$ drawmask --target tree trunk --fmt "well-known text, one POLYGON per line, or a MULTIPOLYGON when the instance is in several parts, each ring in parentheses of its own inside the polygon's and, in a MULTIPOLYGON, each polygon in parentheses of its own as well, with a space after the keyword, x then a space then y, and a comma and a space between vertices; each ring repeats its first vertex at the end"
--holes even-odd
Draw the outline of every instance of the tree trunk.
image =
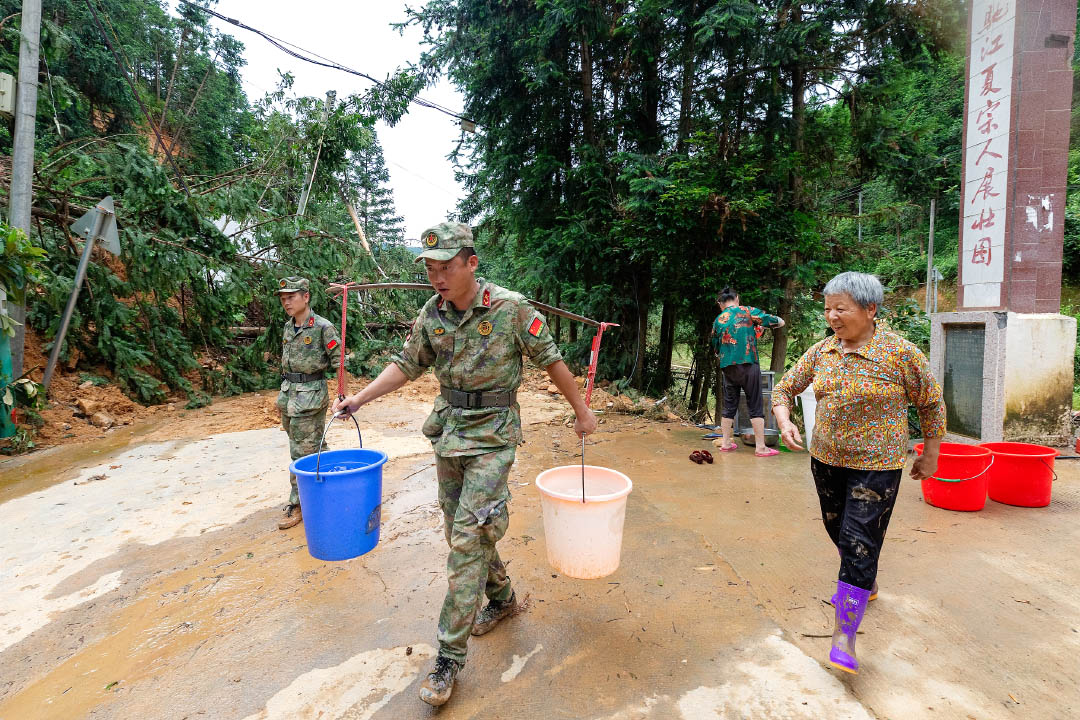
POLYGON ((645 19, 641 32, 641 39, 644 54, 651 58, 642 68, 642 101, 643 107, 641 125, 640 147, 643 154, 658 154, 663 145, 659 114, 663 85, 659 66, 663 55, 662 41, 663 21, 657 16, 645 19))
MULTIPOLYGON (((790 130, 790 142, 792 150, 798 155, 803 155, 805 148, 805 131, 806 115, 805 96, 807 81, 806 69, 802 64, 802 58, 797 58, 788 68, 791 78, 791 100, 792 114, 790 130)), ((794 297, 796 288, 795 273, 799 260, 797 250, 792 250, 787 263, 781 270, 784 278, 783 295, 780 300, 778 313, 785 321, 789 320, 794 303, 794 297)), ((787 327, 774 331, 774 338, 770 368, 779 377, 785 369, 788 342, 787 327)), ((800 157, 792 166, 790 181, 792 210, 796 212, 802 209, 805 202, 803 180, 799 170, 803 161, 800 157)), ((792 24, 800 24, 802 19, 801 3, 796 2, 790 5, 790 17, 792 24)))
MULTIPOLYGON (((795 269, 798 263, 798 254, 792 251, 789 261, 789 267, 783 285, 783 294, 779 302, 778 314, 786 323, 790 321, 791 312, 794 304, 795 284, 795 269)), ((785 371, 788 340, 788 324, 784 327, 773 331, 773 340, 770 370, 775 373, 775 377, 779 378, 785 371)))
MULTIPOLYGON (((179 42, 175 61, 167 88, 166 95, 158 125, 159 132, 163 131, 166 115, 174 87, 177 70, 181 64, 187 32, 186 27, 182 32, 179 42)), ((160 144, 155 135, 154 154, 156 154, 160 144)), ((175 149, 175 142, 173 146, 175 149)))
POLYGON ((682 78, 680 113, 676 146, 676 153, 683 154, 690 132, 690 124, 695 73, 695 40, 694 23, 697 7, 697 0, 692 0, 688 9, 683 44, 683 55, 682 78))
POLYGON ((692 413, 698 410, 698 401, 702 385, 706 383, 704 376, 706 372, 706 366, 710 365, 710 351, 707 340, 710 325, 713 318, 706 314, 698 315, 695 325, 694 372, 692 376, 689 408, 692 413))
POLYGON ((582 106, 584 139, 587 145, 594 146, 596 141, 594 125, 593 108, 593 78, 591 54, 589 44, 585 36, 584 30, 582 30, 580 42, 581 52, 581 80, 583 97, 582 106))
POLYGON ((697 401, 696 406, 699 410, 707 414, 709 409, 708 404, 708 396, 711 390, 714 368, 716 364, 715 360, 711 355, 707 354, 704 361, 703 368, 703 380, 700 391, 700 396, 697 401))
POLYGON ((675 301, 669 298, 665 300, 663 304, 660 333, 659 360, 657 383, 657 389, 666 390, 671 382, 671 369, 676 319, 675 301))
POLYGON ((651 274, 648 267, 644 267, 638 272, 635 286, 637 315, 637 334, 635 342, 636 346, 636 362, 633 371, 634 381, 633 386, 639 390, 644 390, 646 384, 645 369, 646 365, 648 320, 651 297, 651 274))

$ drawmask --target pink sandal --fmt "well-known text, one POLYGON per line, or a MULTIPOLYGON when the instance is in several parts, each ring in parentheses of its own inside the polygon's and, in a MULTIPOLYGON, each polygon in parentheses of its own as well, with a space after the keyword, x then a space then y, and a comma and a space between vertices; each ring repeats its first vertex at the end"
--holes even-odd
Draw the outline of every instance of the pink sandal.
POLYGON ((755 456, 760 457, 766 457, 778 455, 779 451, 775 449, 771 448, 767 448, 763 451, 759 452, 755 451, 755 456))
POLYGON ((723 447, 724 446, 718 447, 718 452, 731 452, 737 450, 738 446, 737 442, 730 445, 731 446, 723 447))

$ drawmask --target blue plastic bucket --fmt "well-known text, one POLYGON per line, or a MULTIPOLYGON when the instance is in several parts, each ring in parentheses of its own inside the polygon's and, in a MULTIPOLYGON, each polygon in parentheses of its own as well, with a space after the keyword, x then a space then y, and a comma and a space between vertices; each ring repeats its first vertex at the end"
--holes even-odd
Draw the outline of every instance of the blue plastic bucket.
POLYGON ((359 448, 326 451, 299 458, 291 464, 290 469, 297 479, 306 537, 310 554, 317 559, 332 561, 350 559, 367 553, 377 545, 380 536, 382 469, 388 458, 384 452, 359 448))

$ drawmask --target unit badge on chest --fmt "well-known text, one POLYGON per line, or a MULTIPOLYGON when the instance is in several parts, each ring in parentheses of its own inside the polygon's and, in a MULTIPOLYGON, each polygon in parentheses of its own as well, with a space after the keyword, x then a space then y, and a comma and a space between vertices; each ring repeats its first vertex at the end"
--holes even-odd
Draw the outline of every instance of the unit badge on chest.
POLYGON ((444 328, 440 327, 436 327, 433 332, 437 336, 441 336, 445 332, 444 328))
POLYGON ((493 329, 492 324, 488 321, 484 320, 478 326, 478 333, 483 336, 490 335, 493 329))
POLYGON ((304 338, 304 345, 308 345, 312 344, 312 337, 308 336, 304 338))

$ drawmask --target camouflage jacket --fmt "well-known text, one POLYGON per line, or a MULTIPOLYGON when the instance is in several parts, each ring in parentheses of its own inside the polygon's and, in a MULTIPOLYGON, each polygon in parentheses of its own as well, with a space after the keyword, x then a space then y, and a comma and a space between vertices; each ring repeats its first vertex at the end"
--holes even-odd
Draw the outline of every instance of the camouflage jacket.
MULTIPOLYGON (((339 336, 335 327, 326 319, 313 313, 301 328, 296 328, 291 318, 286 320, 283 332, 282 373, 323 374, 329 368, 337 369, 340 363, 339 336)), ((325 378, 307 382, 293 382, 282 379, 277 405, 284 415, 293 416, 307 415, 325 409, 330 402, 325 378)))
MULTIPOLYGON (((462 313, 436 295, 424 305, 402 350, 391 359, 411 381, 417 378, 430 366, 442 386, 458 390, 499 392, 517 390, 522 380, 523 357, 527 356, 536 366, 546 368, 562 358, 550 334, 544 317, 521 295, 478 278, 480 288, 472 304, 462 313)), ((456 408, 439 395, 423 428, 439 456, 461 456, 476 455, 519 444, 522 438, 519 404, 501 408, 456 408)))

